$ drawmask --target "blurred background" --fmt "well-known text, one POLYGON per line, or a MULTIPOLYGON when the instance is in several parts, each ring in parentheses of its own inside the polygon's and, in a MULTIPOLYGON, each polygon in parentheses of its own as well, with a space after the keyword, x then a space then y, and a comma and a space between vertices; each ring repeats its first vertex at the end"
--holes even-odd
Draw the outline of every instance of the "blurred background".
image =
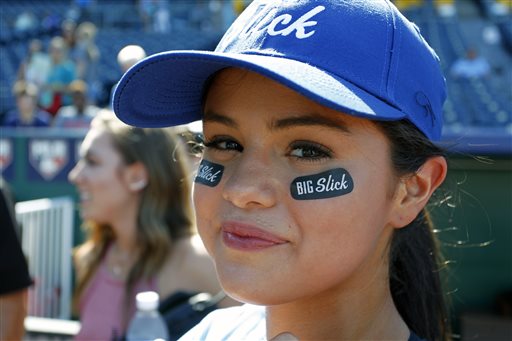
MULTIPOLYGON (((78 159, 77 151, 87 129, 83 122, 61 123, 59 110, 67 105, 83 111, 87 105, 91 118, 97 109, 110 107, 111 91, 123 73, 118 54, 127 45, 139 45, 148 55, 171 49, 191 49, 212 50, 230 24, 250 1, 246 0, 2 0, 0 4, 0 171, 12 194, 19 223, 18 233, 34 282, 29 294, 29 317, 26 321, 27 337, 65 337, 73 333, 73 325, 53 324, 53 330, 46 330, 37 318, 51 318, 58 322, 71 320, 70 300, 73 287, 73 271, 70 257, 71 251, 83 238, 76 207, 77 195, 74 188, 67 180, 67 174, 78 159), (50 85, 53 59, 59 48, 68 52, 67 61, 73 71, 57 73, 71 87, 65 93, 50 85), (31 112, 33 124, 15 123, 22 110, 31 112), (23 109, 23 95, 33 98, 32 110, 23 109), (38 87, 32 95, 30 87, 20 86, 20 82, 33 83, 38 87)), ((447 281, 447 290, 451 299, 454 331, 462 340, 512 340, 512 0, 395 0, 396 4, 405 16, 417 24, 425 38, 439 54, 447 80, 449 96, 444 109, 445 126, 441 143, 449 152, 450 169, 447 181, 440 191, 433 212, 447 265, 442 271, 447 281)))

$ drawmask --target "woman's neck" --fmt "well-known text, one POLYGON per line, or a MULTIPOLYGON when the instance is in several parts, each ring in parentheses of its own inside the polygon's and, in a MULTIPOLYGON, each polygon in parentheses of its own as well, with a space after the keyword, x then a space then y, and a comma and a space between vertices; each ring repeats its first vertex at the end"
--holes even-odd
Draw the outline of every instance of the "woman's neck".
POLYGON ((407 340, 410 332, 397 310, 390 294, 384 296, 374 295, 366 292, 365 295, 347 295, 334 300, 329 294, 324 298, 316 297, 309 300, 276 306, 267 307, 267 335, 269 339, 285 331, 291 332, 300 340, 309 340, 332 339, 341 340, 361 340, 365 339, 380 340, 407 340))
POLYGON ((301 340, 335 339, 340 340, 407 340, 410 332, 395 306, 389 286, 388 237, 391 232, 387 231, 373 254, 348 278, 338 285, 315 295, 296 300, 289 303, 267 307, 267 335, 269 339, 283 332, 290 332, 301 340))
POLYGON ((138 213, 137 206, 131 203, 127 203, 125 211, 118 214, 113 214, 110 224, 115 236, 114 240, 107 256, 107 266, 111 273, 118 279, 125 280, 138 257, 139 253, 137 239, 137 217, 138 213))
POLYGON ((119 239, 114 240, 106 258, 106 264, 108 269, 113 276, 118 279, 125 281, 132 268, 135 263, 138 256, 138 252, 135 245, 130 247, 125 245, 123 247, 119 239))
POLYGON ((132 252, 136 249, 137 245, 137 232, 138 210, 136 204, 128 204, 124 210, 118 214, 113 216, 110 223, 115 236, 115 242, 119 250, 125 252, 132 252))
POLYGON ((20 120, 24 123, 28 124, 32 123, 35 119, 35 109, 31 109, 33 110, 20 110, 20 120))

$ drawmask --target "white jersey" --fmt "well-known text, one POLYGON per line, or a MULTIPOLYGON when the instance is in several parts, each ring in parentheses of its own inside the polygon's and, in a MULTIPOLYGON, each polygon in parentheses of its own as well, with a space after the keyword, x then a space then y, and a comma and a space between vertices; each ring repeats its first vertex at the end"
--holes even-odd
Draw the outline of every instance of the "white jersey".
POLYGON ((266 341, 265 307, 247 304, 244 305, 216 310, 207 315, 202 321, 179 339, 179 341, 238 341, 242 340, 247 341, 266 341))

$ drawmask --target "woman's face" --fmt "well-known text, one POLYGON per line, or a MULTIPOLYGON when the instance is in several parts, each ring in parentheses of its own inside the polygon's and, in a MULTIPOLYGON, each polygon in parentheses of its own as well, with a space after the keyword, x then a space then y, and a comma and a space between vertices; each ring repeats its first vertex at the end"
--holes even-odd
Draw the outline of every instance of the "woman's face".
POLYGON ((322 106, 275 82, 257 74, 236 69, 228 69, 221 72, 210 87, 205 103, 204 122, 205 150, 204 159, 224 167, 220 182, 212 187, 195 182, 194 197, 199 232, 209 252, 213 256, 221 283, 230 295, 242 301, 261 304, 280 304, 308 298, 338 290, 360 289, 370 283, 387 269, 387 246, 393 230, 389 223, 396 180, 392 171, 388 139, 369 121, 349 116, 322 106), (310 184, 317 185, 318 174, 338 168, 344 169, 353 180, 353 188, 351 192, 328 198, 297 200, 291 196, 291 183, 297 178, 313 179, 310 184))
POLYGON ((31 121, 33 118, 34 112, 36 108, 37 104, 37 100, 34 96, 26 95, 28 94, 23 94, 18 97, 17 98, 17 104, 19 111, 23 117, 27 119, 27 121, 31 121))
POLYGON ((126 173, 127 166, 124 165, 121 156, 112 144, 110 135, 106 130, 94 128, 88 132, 81 145, 80 152, 81 157, 79 161, 71 171, 69 175, 69 180, 77 187, 80 197, 81 215, 83 219, 99 223, 112 224, 115 220, 126 212, 126 209, 133 200, 133 194, 129 189, 126 173))

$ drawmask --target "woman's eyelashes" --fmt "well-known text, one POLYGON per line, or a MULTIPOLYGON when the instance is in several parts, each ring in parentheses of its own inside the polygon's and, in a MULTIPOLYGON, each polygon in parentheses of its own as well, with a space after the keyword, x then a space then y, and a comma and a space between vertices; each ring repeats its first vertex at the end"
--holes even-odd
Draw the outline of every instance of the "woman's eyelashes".
POLYGON ((330 149, 320 144, 308 141, 295 141, 290 145, 288 155, 299 160, 310 161, 319 161, 331 158, 333 153, 330 149))
POLYGON ((225 136, 217 136, 210 139, 205 139, 204 144, 204 148, 217 151, 230 151, 243 152, 243 146, 233 139, 229 137, 225 136))
POLYGON ((86 154, 80 158, 80 162, 81 161, 87 165, 90 166, 94 166, 98 165, 99 162, 93 157, 88 154, 86 154))
MULTIPOLYGON (((309 141, 294 141, 289 146, 284 155, 300 161, 314 162, 332 158, 333 153, 329 148, 317 143, 309 141)), ((244 151, 244 147, 233 138, 225 136, 216 136, 210 139, 205 139, 204 146, 207 150, 215 152, 234 152, 241 153, 244 151)))

